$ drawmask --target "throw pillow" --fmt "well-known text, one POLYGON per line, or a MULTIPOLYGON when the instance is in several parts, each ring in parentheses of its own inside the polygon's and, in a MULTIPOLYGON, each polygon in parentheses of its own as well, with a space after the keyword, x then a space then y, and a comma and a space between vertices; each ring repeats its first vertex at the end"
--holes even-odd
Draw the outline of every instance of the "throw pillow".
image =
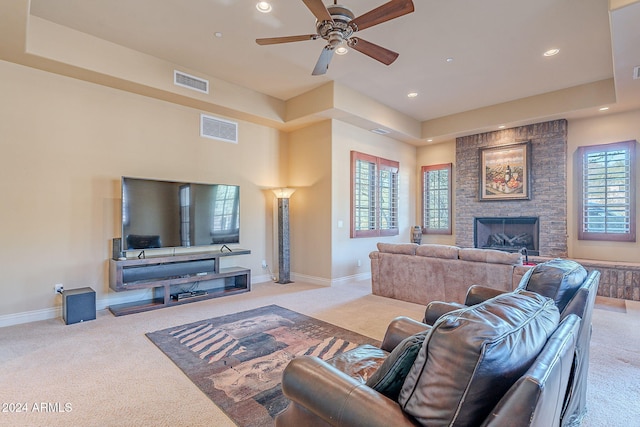
POLYGON ((396 401, 406 377, 417 356, 426 336, 430 329, 406 338, 396 346, 382 364, 367 381, 366 385, 370 387, 391 399, 396 401))

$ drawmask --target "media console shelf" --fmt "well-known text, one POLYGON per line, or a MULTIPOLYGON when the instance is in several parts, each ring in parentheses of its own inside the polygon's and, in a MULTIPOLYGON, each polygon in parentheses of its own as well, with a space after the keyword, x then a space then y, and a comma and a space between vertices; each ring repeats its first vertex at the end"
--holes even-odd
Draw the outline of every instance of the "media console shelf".
POLYGON ((109 306, 110 311, 117 316, 145 311, 207 299, 247 292, 251 291, 251 270, 241 267, 220 267, 220 258, 230 256, 250 254, 251 250, 241 249, 233 249, 233 251, 212 251, 160 256, 152 256, 144 258, 129 258, 121 260, 110 259, 109 286, 117 292, 141 289, 153 289, 153 298, 146 300, 109 306))

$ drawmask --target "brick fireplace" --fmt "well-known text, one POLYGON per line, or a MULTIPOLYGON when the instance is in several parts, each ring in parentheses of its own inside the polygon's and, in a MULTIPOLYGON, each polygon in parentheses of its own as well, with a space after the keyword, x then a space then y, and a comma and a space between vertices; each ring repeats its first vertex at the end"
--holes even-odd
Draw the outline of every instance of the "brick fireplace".
POLYGON ((456 245, 463 247, 476 247, 475 231, 477 218, 515 218, 520 217, 537 218, 538 235, 537 242, 539 255, 545 257, 567 257, 567 205, 566 201, 567 127, 567 120, 557 120, 531 125, 456 138, 456 160, 455 179, 456 183, 455 204, 455 223, 456 245), (531 195, 530 200, 479 200, 479 149, 484 148, 512 144, 525 141, 531 141, 531 195))

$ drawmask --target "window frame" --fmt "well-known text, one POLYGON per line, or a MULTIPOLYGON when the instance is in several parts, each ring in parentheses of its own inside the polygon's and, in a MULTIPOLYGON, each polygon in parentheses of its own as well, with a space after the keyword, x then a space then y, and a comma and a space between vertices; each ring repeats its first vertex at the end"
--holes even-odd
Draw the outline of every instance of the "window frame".
MULTIPOLYGON (((578 168, 577 172, 578 194, 578 240, 616 241, 619 242, 636 242, 636 157, 635 153, 636 147, 636 140, 631 140, 613 143, 578 147, 577 152, 578 168), (623 150, 628 151, 629 161, 629 168, 628 173, 625 178, 628 180, 628 189, 625 194, 628 201, 629 216, 629 231, 623 233, 601 232, 585 231, 585 212, 587 208, 585 198, 585 178, 584 173, 585 163, 587 155, 595 153, 606 153, 623 150)), ((608 200, 605 195, 605 211, 607 206, 606 200, 608 200)))
POLYGON ((350 237, 355 238, 389 236, 399 235, 398 213, 399 203, 399 162, 378 157, 355 151, 351 151, 351 166, 350 170, 351 176, 351 227, 350 237), (374 220, 374 228, 363 230, 357 229, 356 221, 357 219, 358 201, 356 173, 359 161, 367 162, 375 165, 375 181, 370 192, 373 197, 373 206, 369 205, 368 209, 372 212, 374 220), (391 174, 391 199, 388 204, 392 219, 391 223, 391 227, 381 228, 381 195, 382 191, 381 182, 381 175, 383 172, 391 174))
MULTIPOLYGON (((431 165, 421 167, 421 210, 422 234, 441 235, 452 235, 452 184, 453 180, 452 175, 453 168, 452 163, 447 163, 443 164, 431 165), (447 207, 446 228, 431 228, 428 226, 429 222, 429 218, 426 207, 427 197, 427 191, 431 191, 427 187, 426 174, 437 171, 447 171, 448 176, 447 185, 447 207)), ((438 191, 443 191, 439 187, 438 191)))

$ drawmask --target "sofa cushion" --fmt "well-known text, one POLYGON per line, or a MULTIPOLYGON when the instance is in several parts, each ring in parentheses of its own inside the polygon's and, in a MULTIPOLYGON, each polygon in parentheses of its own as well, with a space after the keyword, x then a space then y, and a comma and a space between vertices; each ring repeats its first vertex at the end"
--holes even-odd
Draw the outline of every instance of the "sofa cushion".
POLYGON ((561 313, 587 277, 587 272, 585 268, 577 262, 570 260, 558 258, 539 264, 532 268, 529 273, 524 276, 517 289, 525 289, 553 299, 561 313))
POLYGON ((393 400, 397 400, 399 394, 406 377, 417 356, 418 352, 430 330, 429 329, 406 338, 397 345, 392 351, 381 366, 370 376, 366 383, 370 387, 383 394, 393 400))
POLYGON ((411 255, 415 255, 418 244, 409 243, 405 244, 381 243, 377 243, 378 252, 400 254, 411 255))
POLYGON ((466 248, 461 248, 459 251, 459 259, 469 261, 491 263, 498 264, 517 265, 522 264, 522 258, 520 253, 511 253, 498 250, 488 249, 466 248))
POLYGON ((458 252, 460 248, 456 246, 445 245, 435 244, 421 244, 416 249, 416 255, 426 257, 430 257, 448 259, 458 259, 458 252))
POLYGON ((402 387, 398 401, 404 410, 423 425, 436 426, 461 426, 478 425, 489 413, 508 389, 530 366, 558 324, 560 313, 552 300, 535 293, 524 291, 520 293, 509 293, 501 295, 474 306, 450 312, 439 319, 426 339, 402 387))
POLYGON ((389 353, 379 348, 369 344, 365 344, 342 353, 327 360, 328 364, 336 368, 342 372, 362 383, 366 382, 372 374, 374 374, 388 357, 389 353))

